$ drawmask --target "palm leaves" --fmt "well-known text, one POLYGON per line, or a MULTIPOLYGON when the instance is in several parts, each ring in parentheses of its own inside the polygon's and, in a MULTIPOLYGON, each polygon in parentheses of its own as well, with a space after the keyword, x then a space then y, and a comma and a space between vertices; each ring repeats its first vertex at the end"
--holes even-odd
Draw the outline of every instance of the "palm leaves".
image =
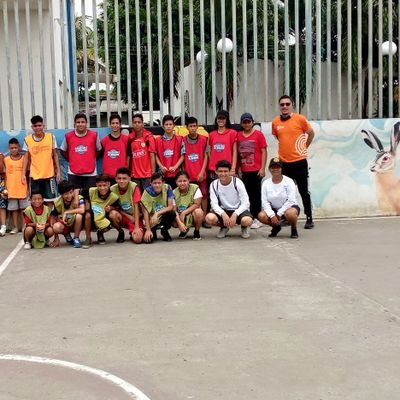
MULTIPOLYGON (((84 67, 85 57, 83 47, 83 19, 89 21, 89 18, 86 16, 76 16, 75 19, 76 43, 76 47, 77 67, 78 72, 84 72, 84 67)), ((94 32, 93 29, 85 23, 85 39, 87 48, 86 51, 88 70, 89 73, 95 71, 94 32)))
MULTIPOLYGON (((158 76, 160 66, 163 71, 162 78, 163 100, 169 100, 178 95, 180 70, 178 0, 171 1, 173 54, 172 59, 173 72, 172 93, 169 82, 169 49, 167 0, 161 0, 161 21, 157 17, 157 0, 150 1, 150 24, 151 28, 150 43, 152 54, 152 66, 153 76, 149 76, 147 54, 147 25, 146 0, 139 0, 141 57, 139 61, 136 52, 135 0, 129 0, 129 12, 131 44, 131 52, 127 57, 125 39, 125 1, 119 0, 119 16, 121 79, 122 95, 126 98, 127 75, 125 66, 129 56, 132 70, 131 77, 134 103, 138 99, 137 89, 138 85, 136 72, 138 61, 142 66, 143 107, 147 107, 149 102, 148 86, 151 79, 153 83, 154 108, 158 108, 159 91, 158 76), (162 46, 160 55, 158 47, 158 29, 162 29, 162 46)), ((331 0, 329 10, 327 0, 308 0, 312 3, 312 17, 311 25, 314 30, 312 47, 314 56, 312 62, 316 62, 316 38, 315 34, 316 18, 316 1, 321 3, 321 40, 322 44, 321 55, 321 63, 329 57, 332 62, 337 62, 338 37, 336 32, 337 20, 337 6, 341 6, 340 21, 343 27, 341 43, 342 66, 345 72, 351 54, 352 78, 356 84, 358 76, 357 26, 357 0, 351 0, 351 14, 350 33, 347 24, 347 12, 348 0, 331 0), (327 15, 331 15, 331 54, 326 53, 327 29, 327 15), (352 36, 350 53, 347 39, 349 32, 352 36)), ((239 71, 243 61, 245 51, 249 61, 256 55, 258 59, 268 58, 273 61, 274 55, 273 50, 275 41, 284 39, 284 8, 278 6, 278 33, 274 32, 274 12, 276 0, 267 0, 268 14, 268 54, 263 55, 264 21, 264 0, 246 0, 246 23, 247 49, 243 49, 243 0, 236 0, 236 44, 238 67, 239 71), (257 17, 256 24, 258 36, 258 49, 253 49, 253 1, 256 1, 257 17)), ((219 91, 216 99, 212 98, 213 94, 211 80, 213 73, 218 82, 222 68, 222 55, 216 50, 215 55, 216 71, 211 70, 211 27, 210 8, 211 0, 204 0, 204 15, 200 16, 200 0, 193 0, 194 23, 194 38, 195 54, 200 50, 200 18, 204 19, 205 28, 204 32, 206 49, 209 56, 201 66, 205 68, 206 82, 206 100, 209 105, 215 100, 219 105, 223 94, 219 91)), ((305 76, 306 64, 304 35, 306 24, 305 8, 306 0, 299 0, 299 25, 300 37, 295 39, 299 41, 299 59, 295 60, 294 47, 290 48, 290 64, 291 76, 294 76, 295 63, 299 63, 300 77, 300 106, 305 102, 305 76)), ((108 22, 111 72, 115 73, 116 60, 115 43, 114 2, 108 1, 108 22)), ((368 64, 368 27, 367 20, 369 0, 362 0, 363 23, 361 28, 362 36, 362 66, 364 71, 368 64)), ((189 0, 183 0, 184 38, 184 66, 190 65, 189 32, 189 0)), ((226 63, 227 102, 229 107, 233 100, 233 65, 232 54, 227 54, 226 63)), ((233 38, 232 10, 232 0, 225 0, 225 25, 226 37, 233 38)), ((222 35, 221 22, 221 0, 213 0, 215 8, 215 36, 217 41, 222 35)), ((289 28, 294 29, 295 2, 291 0, 287 2, 289 9, 289 28)), ((374 42, 373 65, 377 66, 377 24, 374 24, 374 42)), ((104 13, 98 22, 99 30, 99 43, 104 43, 104 13)), ((383 7, 383 30, 387 33, 388 17, 388 9, 383 7)), ((87 29, 88 54, 90 60, 92 33, 87 29)), ((373 14, 377 16, 379 0, 373 0, 373 14)), ((294 82, 291 78, 290 95, 295 96, 294 82)), ((100 55, 104 60, 104 47, 100 47, 100 55)), ((394 6, 394 21, 398 17, 394 6)), ((77 31, 81 21, 77 19, 77 31)), ((279 57, 284 58, 281 51, 279 57)), ((397 37, 395 31, 393 37, 397 37)))

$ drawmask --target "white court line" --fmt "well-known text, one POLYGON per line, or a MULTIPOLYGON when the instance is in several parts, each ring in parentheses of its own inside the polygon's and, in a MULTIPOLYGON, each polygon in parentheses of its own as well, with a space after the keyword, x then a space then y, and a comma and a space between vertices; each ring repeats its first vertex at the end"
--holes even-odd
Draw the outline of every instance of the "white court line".
POLYGON ((110 382, 117 386, 135 400, 151 400, 146 395, 133 385, 114 375, 102 370, 79 364, 61 360, 42 357, 28 356, 13 354, 0 354, 0 360, 19 361, 52 365, 68 368, 80 372, 88 373, 110 382))
MULTIPOLYGON (((133 385, 112 374, 108 373, 108 372, 83 365, 61 360, 47 358, 43 357, 27 356, 11 354, 0 354, 0 360, 19 361, 52 365, 68 368, 76 371, 89 373, 107 381, 108 381, 117 386, 135 400, 151 400, 146 395, 133 385)), ((0 266, 0 277, 8 266, 10 264, 24 244, 24 240, 21 240, 0 266)))
POLYGON ((19 251, 23 246, 24 245, 24 241, 21 239, 18 243, 14 249, 3 262, 0 266, 0 276, 1 276, 11 262, 15 257, 19 251))

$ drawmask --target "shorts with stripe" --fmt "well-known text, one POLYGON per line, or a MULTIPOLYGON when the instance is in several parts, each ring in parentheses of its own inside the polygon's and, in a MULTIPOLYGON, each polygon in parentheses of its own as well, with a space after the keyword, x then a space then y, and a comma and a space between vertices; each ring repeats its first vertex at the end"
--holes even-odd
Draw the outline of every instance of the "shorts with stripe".
POLYGON ((43 196, 45 201, 54 201, 55 199, 58 195, 57 183, 55 177, 51 177, 53 178, 39 179, 35 180, 32 178, 30 178, 30 193, 35 192, 40 192, 43 196))

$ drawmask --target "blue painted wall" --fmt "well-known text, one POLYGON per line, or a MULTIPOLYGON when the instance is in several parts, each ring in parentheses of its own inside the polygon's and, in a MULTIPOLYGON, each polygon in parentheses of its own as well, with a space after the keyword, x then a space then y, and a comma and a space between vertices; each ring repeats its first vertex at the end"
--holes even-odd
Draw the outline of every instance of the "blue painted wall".
MULTIPOLYGON (((394 124, 399 119, 373 119, 365 120, 312 121, 316 136, 309 150, 310 184, 315 215, 322 217, 340 217, 384 215, 395 215, 394 209, 383 209, 377 202, 378 193, 376 180, 378 174, 370 171, 370 166, 376 155, 376 151, 367 146, 363 140, 361 129, 370 130, 376 134, 382 142, 385 149, 389 149, 391 130, 394 124)), ((16 137, 22 145, 26 131, 0 131, 0 151, 6 152, 9 138, 16 137)), ((277 142, 271 134, 271 123, 261 123, 261 128, 266 136, 268 144, 268 157, 271 158, 277 154, 277 142)), ((49 130, 55 134, 58 146, 60 145, 67 130, 49 130)), ((109 128, 94 129, 103 137, 110 132, 109 128)), ((394 193, 398 193, 400 202, 400 183, 391 189, 394 193)), ((400 177, 400 167, 398 162, 396 168, 393 173, 400 177)), ((68 165, 64 160, 63 165, 64 174, 68 165)))

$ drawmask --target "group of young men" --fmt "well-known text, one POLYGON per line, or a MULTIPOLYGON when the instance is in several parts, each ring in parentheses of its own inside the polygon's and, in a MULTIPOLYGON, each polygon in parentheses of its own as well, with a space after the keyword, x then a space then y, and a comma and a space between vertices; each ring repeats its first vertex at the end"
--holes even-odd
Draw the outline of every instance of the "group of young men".
MULTIPOLYGON (((172 240, 167 230, 175 224, 181 231, 181 237, 185 237, 189 227, 179 215, 186 209, 193 213, 197 208, 194 239, 200 239, 198 222, 201 209, 201 225, 207 229, 212 225, 220 226, 219 238, 225 237, 228 230, 236 224, 242 226, 242 237, 249 237, 249 227, 257 228, 260 224, 256 218, 262 210, 261 184, 265 174, 267 158, 267 145, 264 133, 254 128, 254 119, 250 113, 244 113, 240 120, 241 128, 239 132, 232 129, 228 111, 219 111, 215 119, 215 129, 207 136, 199 133, 198 120, 192 116, 186 120, 187 136, 175 135, 174 117, 167 115, 163 118, 163 135, 154 136, 144 128, 143 115, 135 114, 132 121, 133 130, 128 136, 121 132, 121 117, 116 114, 109 118, 111 133, 101 139, 96 131, 88 129, 85 114, 76 114, 74 121, 74 130, 67 133, 59 149, 62 155, 68 162, 68 179, 62 180, 57 144, 54 135, 45 131, 43 117, 37 116, 31 117, 32 133, 25 137, 22 153, 17 139, 13 138, 9 140, 9 153, 6 157, 0 156, 0 171, 5 177, 0 203, 0 236, 5 234, 5 207, 12 213, 13 226, 10 233, 18 232, 18 213, 23 212, 25 225, 24 234, 25 248, 50 246, 54 247, 60 244, 59 235, 64 235, 67 242, 76 247, 89 247, 91 243, 91 230, 96 229, 98 243, 104 243, 104 233, 114 226, 118 232, 117 242, 125 241, 124 228, 128 229, 133 243, 152 242, 160 229, 164 240, 172 240), (97 174, 98 158, 102 159, 102 174, 97 174), (177 206, 176 200, 186 197, 185 204, 177 206), (81 242, 79 233, 85 231, 86 239, 81 242), (192 198, 187 197, 185 191, 192 193, 192 198), (182 182, 176 186, 179 176, 182 182)), ((284 175, 294 178, 302 198, 307 218, 305 229, 313 228, 311 204, 308 187, 307 149, 314 136, 311 126, 303 116, 293 113, 290 96, 282 96, 280 100, 281 114, 272 122, 272 133, 279 140, 279 155, 284 175)))

